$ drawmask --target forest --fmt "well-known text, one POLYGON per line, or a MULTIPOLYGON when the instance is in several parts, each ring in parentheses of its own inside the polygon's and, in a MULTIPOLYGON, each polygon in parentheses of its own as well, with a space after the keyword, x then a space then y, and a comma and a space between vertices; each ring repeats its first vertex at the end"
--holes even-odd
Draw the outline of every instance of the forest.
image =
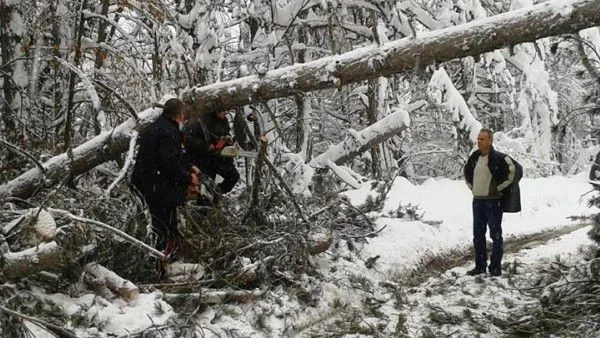
MULTIPOLYGON (((600 182, 600 0, 191 0, 0 0, 0 337, 452 337, 593 336, 599 329, 600 245, 600 182), (201 206, 191 200, 177 210, 181 243, 175 260, 168 262, 166 278, 157 276, 155 262, 166 255, 153 247, 149 212, 130 182, 141 134, 162 112, 167 99, 181 98, 188 119, 226 110, 238 151, 248 155, 233 158, 241 179, 217 206, 201 206), (504 217, 506 276, 481 280, 462 276, 473 256, 471 201, 463 170, 482 127, 494 130, 494 147, 523 165, 522 213, 504 217), (475 287, 493 280, 487 291, 475 287)), ((203 185, 210 191, 215 185, 208 179, 203 185)))

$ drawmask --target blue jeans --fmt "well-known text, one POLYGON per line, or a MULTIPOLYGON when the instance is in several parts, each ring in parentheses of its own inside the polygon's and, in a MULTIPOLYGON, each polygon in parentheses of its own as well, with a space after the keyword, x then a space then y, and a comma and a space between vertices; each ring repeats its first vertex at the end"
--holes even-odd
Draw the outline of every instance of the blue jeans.
POLYGON ((473 208, 473 238, 475 253, 475 268, 481 270, 485 270, 487 265, 486 233, 488 225, 490 229, 490 236, 493 242, 491 258, 490 259, 490 270, 501 269, 501 261, 503 253, 503 242, 501 225, 503 212, 501 199, 474 199, 472 204, 473 208))

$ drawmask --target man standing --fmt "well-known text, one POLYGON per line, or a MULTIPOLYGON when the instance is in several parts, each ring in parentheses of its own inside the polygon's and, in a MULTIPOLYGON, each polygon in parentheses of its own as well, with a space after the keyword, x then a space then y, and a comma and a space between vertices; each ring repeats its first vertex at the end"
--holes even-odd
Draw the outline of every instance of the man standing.
POLYGON ((183 110, 183 101, 174 98, 168 100, 165 104, 161 115, 142 132, 139 138, 139 148, 132 176, 132 183, 141 193, 148 207, 152 217, 152 229, 156 237, 155 248, 169 256, 176 249, 177 227, 177 207, 184 204, 187 187, 198 185, 198 169, 189 165, 186 161, 182 143, 182 134, 180 129, 186 119, 183 110))
POLYGON ((217 111, 204 114, 193 120, 189 120, 186 124, 184 129, 186 150, 188 153, 193 164, 198 166, 203 173, 214 180, 217 174, 223 178, 223 181, 217 185, 218 193, 223 194, 230 192, 233 188, 239 179, 239 174, 234 164, 233 158, 229 158, 223 157, 219 154, 223 147, 232 144, 230 133, 230 129, 226 111, 217 111))
POLYGON ((485 273, 487 264, 486 233, 488 225, 490 230, 490 236, 493 242, 489 271, 492 276, 500 276, 502 272, 501 267, 501 261, 503 253, 503 242, 501 225, 503 212, 502 205, 502 194, 507 192, 507 188, 512 184, 515 176, 515 165, 510 157, 493 149, 493 132, 489 129, 481 129, 477 141, 478 149, 469 158, 464 169, 464 174, 468 187, 472 190, 473 196, 472 208, 473 212, 473 231, 475 255, 475 268, 467 272, 468 275, 475 275, 485 273))

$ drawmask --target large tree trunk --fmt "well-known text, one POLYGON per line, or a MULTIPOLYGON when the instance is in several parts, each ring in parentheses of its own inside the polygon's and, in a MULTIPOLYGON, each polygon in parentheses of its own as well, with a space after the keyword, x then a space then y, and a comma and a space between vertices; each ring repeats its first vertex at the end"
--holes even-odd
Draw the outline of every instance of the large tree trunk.
MULTIPOLYGON (((199 112, 233 108, 253 102, 293 95, 299 91, 304 92, 341 86, 345 84, 387 75, 407 69, 418 68, 470 55, 476 55, 494 50, 505 46, 534 41, 539 38, 578 31, 585 28, 600 25, 600 0, 557 0, 532 7, 445 29, 426 33, 416 38, 406 38, 378 46, 372 46, 302 64, 295 65, 268 72, 263 76, 251 76, 192 89, 184 94, 185 101, 199 112)), ((150 109, 140 115, 140 121, 129 120, 109 133, 104 133, 74 149, 70 172, 74 176, 82 173, 105 161, 113 159, 127 149, 132 128, 143 127, 160 113, 150 109)), ((38 168, 32 169, 0 187, 0 198, 10 196, 28 198, 40 183, 55 184, 68 174, 69 160, 65 153, 46 161, 47 175, 45 180, 38 168)), ((339 163, 359 154, 356 148, 332 162, 339 163)), ((373 140, 386 140, 378 132, 373 140)), ((374 144, 366 141, 362 144, 374 144)))
POLYGON ((377 46, 364 47, 347 53, 331 56, 300 65, 296 65, 271 71, 262 76, 255 75, 202 87, 194 88, 183 94, 185 101, 200 112, 228 109, 253 102, 294 95, 296 93, 336 87, 381 76, 385 76, 407 69, 417 68, 421 69, 430 65, 470 55, 477 55, 497 49, 554 35, 573 32, 600 24, 600 1, 592 0, 582 0, 562 1, 558 0, 544 3, 525 9, 515 11, 453 27, 425 33, 415 38, 406 38, 377 46))
POLYGON ((112 130, 104 132, 72 150, 72 161, 66 153, 55 156, 43 164, 46 169, 46 175, 42 174, 39 168, 29 170, 11 181, 0 186, 0 200, 9 196, 24 198, 31 196, 41 185, 50 186, 59 183, 67 177, 75 177, 91 169, 100 164, 116 158, 129 148, 129 141, 133 130, 143 128, 159 116, 163 110, 159 108, 152 108, 140 113, 138 122, 132 118, 112 130))

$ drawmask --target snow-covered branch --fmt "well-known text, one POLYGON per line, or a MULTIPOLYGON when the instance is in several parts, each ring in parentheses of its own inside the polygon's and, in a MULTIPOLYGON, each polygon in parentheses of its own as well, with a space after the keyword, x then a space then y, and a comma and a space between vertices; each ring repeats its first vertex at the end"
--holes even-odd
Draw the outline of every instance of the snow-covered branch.
POLYGON ((328 150, 322 154, 314 158, 309 164, 314 167, 327 167, 330 161, 338 165, 342 164, 375 145, 388 139, 393 136, 398 134, 409 126, 410 120, 407 110, 398 110, 359 132, 349 129, 349 133, 343 141, 335 145, 330 146, 328 150))

